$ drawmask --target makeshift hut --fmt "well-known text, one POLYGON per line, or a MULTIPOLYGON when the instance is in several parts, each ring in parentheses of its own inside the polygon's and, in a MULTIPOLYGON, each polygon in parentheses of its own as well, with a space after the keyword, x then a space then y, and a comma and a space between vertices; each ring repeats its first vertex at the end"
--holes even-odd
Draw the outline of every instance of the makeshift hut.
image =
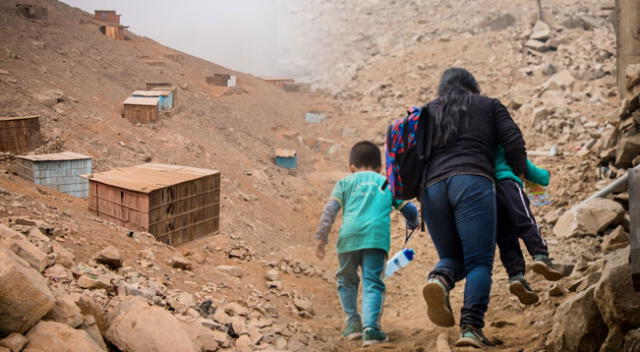
POLYGON ((39 116, 28 116, 26 117, 0 117, 0 152, 7 152, 17 154, 29 152, 37 147, 42 143, 41 138, 39 120, 39 116))
POLYGON ((79 198, 88 198, 88 180, 80 176, 92 173, 92 157, 72 152, 63 152, 63 153, 36 155, 27 155, 17 157, 16 162, 17 173, 22 177, 38 185, 42 185, 79 198))
POLYGON ((157 240, 172 245, 179 245, 207 235, 213 234, 219 230, 220 198, 220 172, 218 171, 181 166, 160 164, 146 164, 132 167, 116 169, 87 176, 90 184, 89 201, 89 209, 99 216, 117 224, 131 229, 145 231, 154 235, 157 240))
POLYGON ((277 149, 275 151, 276 158, 275 156, 275 164, 280 167, 291 169, 297 169, 297 154, 295 150, 277 149))
POLYGON ((48 8, 44 6, 37 5, 31 4, 17 4, 16 7, 17 11, 21 16, 26 18, 33 19, 43 20, 48 19, 48 8))
POLYGON ((131 97, 157 97, 159 100, 159 110, 169 110, 174 107, 173 91, 168 90, 162 91, 164 90, 137 90, 132 93, 131 97))
POLYGON ((104 25, 100 26, 100 29, 102 33, 110 39, 122 41, 125 40, 125 31, 126 27, 121 25, 111 24, 107 24, 109 25, 104 25))
POLYGON ((121 15, 117 14, 115 10, 95 10, 94 14, 94 18, 99 21, 105 22, 109 22, 115 24, 120 24, 120 19, 121 15))
POLYGON ((159 118, 159 103, 160 99, 157 97, 130 97, 124 101, 123 117, 132 122, 143 122, 141 123, 157 121, 159 118))

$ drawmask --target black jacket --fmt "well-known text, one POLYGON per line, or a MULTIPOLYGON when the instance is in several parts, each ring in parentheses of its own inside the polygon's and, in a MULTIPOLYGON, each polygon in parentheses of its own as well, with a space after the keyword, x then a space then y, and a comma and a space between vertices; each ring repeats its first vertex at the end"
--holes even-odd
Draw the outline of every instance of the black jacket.
MULTIPOLYGON (((518 126, 513 120, 505 107, 497 100, 478 95, 472 95, 467 122, 460 126, 458 137, 455 142, 445 147, 432 147, 426 174, 426 184, 430 185, 447 177, 458 174, 480 174, 495 180, 494 160, 497 146, 502 145, 505 151, 507 161, 517 176, 526 173, 526 155, 525 142, 518 126)), ((435 100, 428 104, 429 120, 437 113, 439 101, 435 100)), ((436 136, 438 131, 434 128, 433 132, 436 136)), ((429 124, 429 128, 433 128, 434 124, 429 124)))

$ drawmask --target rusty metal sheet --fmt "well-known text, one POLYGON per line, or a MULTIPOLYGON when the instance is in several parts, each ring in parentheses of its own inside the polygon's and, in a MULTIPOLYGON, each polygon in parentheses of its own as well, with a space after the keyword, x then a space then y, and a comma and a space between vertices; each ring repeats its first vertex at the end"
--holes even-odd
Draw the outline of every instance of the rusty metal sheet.
POLYGON ((159 101, 159 97, 128 97, 124 102, 125 105, 158 105, 159 101))

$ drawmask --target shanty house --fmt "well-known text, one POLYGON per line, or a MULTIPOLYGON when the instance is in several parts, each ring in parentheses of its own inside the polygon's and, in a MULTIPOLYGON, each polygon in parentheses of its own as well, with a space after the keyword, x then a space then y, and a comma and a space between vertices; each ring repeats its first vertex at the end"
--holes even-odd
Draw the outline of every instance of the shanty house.
POLYGON ((291 169, 297 169, 297 154, 295 150, 277 149, 275 151, 276 158, 275 156, 275 164, 280 167, 291 169))
POLYGON ((29 116, 27 117, 0 117, 0 152, 8 152, 17 154, 29 152, 37 147, 41 144, 41 138, 39 120, 39 116, 29 116))
POLYGON ((173 103, 172 107, 175 107, 177 104, 178 90, 176 86, 170 83, 166 82, 149 82, 151 83, 146 83, 146 90, 155 91, 168 91, 172 92, 172 97, 173 103))
POLYGON ((174 107, 173 91, 165 90, 150 90, 152 91, 144 90, 137 90, 132 93, 131 97, 157 97, 159 100, 159 108, 162 112, 162 110, 168 110, 174 107))
POLYGON ((26 18, 33 19, 48 19, 48 8, 44 6, 37 5, 31 4, 17 4, 16 7, 17 10, 20 15, 26 18))
POLYGON ((115 24, 120 24, 120 19, 121 15, 117 14, 116 11, 112 10, 95 10, 94 14, 94 18, 99 21, 112 23, 115 24))
POLYGON ((125 40, 125 29, 128 27, 124 26, 115 24, 110 24, 106 25, 100 26, 100 29, 103 34, 109 38, 113 40, 117 40, 121 41, 125 40))
POLYGON ((20 156, 16 159, 17 169, 17 173, 24 178, 38 185, 46 186, 79 198, 88 198, 88 180, 80 176, 92 173, 92 160, 90 156, 80 154, 71 152, 64 152, 55 154, 33 155, 20 156))
POLYGON ((87 176, 90 184, 89 209, 97 215, 122 226, 151 233, 160 241, 172 245, 178 245, 218 232, 220 220, 220 171, 164 164, 145 164, 132 167, 116 169, 87 176))
POLYGON ((237 79, 235 75, 221 74, 214 74, 214 76, 207 77, 206 80, 209 85, 227 87, 235 87, 237 84, 237 79))
POLYGON ((157 97, 130 97, 124 101, 124 106, 123 117, 132 122, 141 122, 141 123, 157 121, 159 118, 159 103, 160 99, 157 97))

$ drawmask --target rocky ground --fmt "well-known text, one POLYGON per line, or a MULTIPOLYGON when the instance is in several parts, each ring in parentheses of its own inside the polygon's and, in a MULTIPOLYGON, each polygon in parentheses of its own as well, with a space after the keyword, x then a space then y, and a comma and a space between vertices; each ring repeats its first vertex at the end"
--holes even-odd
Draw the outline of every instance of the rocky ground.
MULTIPOLYGON (((29 183, 13 174, 12 155, 2 155, 0 179, 0 313, 0 351, 361 351, 359 344, 341 340, 342 317, 335 292, 335 254, 322 261, 315 260, 309 246, 321 207, 334 182, 346 174, 346 150, 356 140, 369 139, 381 144, 386 125, 409 107, 432 99, 441 71, 452 65, 467 67, 476 75, 485 94, 502 99, 523 129, 532 161, 551 170, 550 204, 533 208, 555 259, 567 268, 567 277, 553 284, 529 272, 526 276, 541 294, 542 302, 525 308, 508 292, 506 275, 497 261, 486 333, 499 342, 499 351, 639 351, 640 296, 632 291, 628 266, 628 194, 623 187, 607 198, 574 206, 640 162, 637 135, 640 75, 632 68, 629 72, 627 100, 621 101, 615 82, 615 41, 608 1, 544 1, 543 21, 539 21, 535 1, 506 1, 495 10, 495 1, 312 1, 290 8, 317 30, 299 47, 315 43, 308 51, 317 63, 309 77, 320 90, 314 94, 287 94, 252 76, 238 73, 239 89, 225 91, 206 85, 205 76, 230 71, 127 32, 128 42, 114 42, 103 37, 85 13, 52 0, 47 0, 49 21, 29 21, 16 15, 13 0, 0 4, 0 40, 5 54, 0 58, 0 115, 39 114, 46 143, 38 152, 69 150, 93 155, 97 171, 151 161, 221 169, 223 177, 221 232, 174 249, 154 240, 151 235, 112 225, 88 212, 86 202, 29 183), (132 125, 119 117, 121 103, 131 91, 157 79, 179 84, 179 107, 155 125, 132 125), (273 167, 272 160, 275 147, 297 149, 301 166, 293 173, 273 167), (328 119, 318 124, 304 123, 304 112, 324 111, 328 119), (148 66, 148 60, 162 61, 164 66, 148 66)), ((458 330, 436 328, 425 316, 420 290, 425 274, 438 259, 426 233, 411 240, 418 259, 387 281, 388 294, 382 324, 391 335, 391 343, 366 350, 444 351, 455 339, 458 330)), ((396 213, 392 252, 401 245, 404 229, 396 213)), ((460 287, 451 293, 455 310, 462 303, 460 287)))

